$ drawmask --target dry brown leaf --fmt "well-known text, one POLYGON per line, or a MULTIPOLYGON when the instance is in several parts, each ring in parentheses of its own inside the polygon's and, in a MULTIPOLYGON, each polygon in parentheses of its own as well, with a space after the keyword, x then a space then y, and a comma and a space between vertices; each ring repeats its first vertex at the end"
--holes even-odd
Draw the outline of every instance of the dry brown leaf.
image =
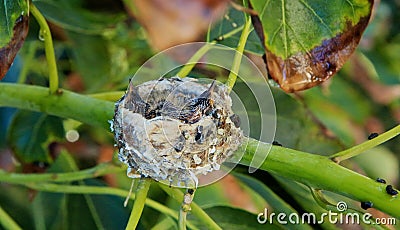
POLYGON ((162 50, 180 44, 189 42, 200 41, 200 39, 208 29, 210 23, 222 16, 226 8, 229 1, 227 0, 193 0, 189 1, 183 0, 171 0, 167 1, 161 0, 132 0, 135 7, 135 9, 130 10, 135 17, 143 26, 146 30, 151 44, 156 50, 162 50))
POLYGON ((2 79, 5 75, 13 62, 15 57, 19 50, 21 48, 26 37, 28 32, 29 22, 29 17, 27 16, 22 16, 17 19, 17 20, 13 29, 13 36, 11 40, 6 46, 2 47, 0 47, 0 79, 2 79))

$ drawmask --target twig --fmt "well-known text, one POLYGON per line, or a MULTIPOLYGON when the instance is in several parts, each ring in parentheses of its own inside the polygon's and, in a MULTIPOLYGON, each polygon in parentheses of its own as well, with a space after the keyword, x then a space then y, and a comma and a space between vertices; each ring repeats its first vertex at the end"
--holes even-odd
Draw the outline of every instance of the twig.
POLYGON ((233 64, 228 77, 226 84, 228 86, 229 92, 231 91, 235 83, 237 78, 237 74, 239 70, 244 50, 247 39, 250 33, 251 21, 250 17, 246 17, 246 22, 242 31, 242 33, 240 37, 237 49, 236 48, 237 52, 235 54, 233 64))
POLYGON ((128 223, 126 227, 127 230, 131 230, 136 229, 136 227, 138 223, 144 208, 145 202, 147 198, 147 194, 152 181, 151 179, 147 178, 140 178, 136 193, 135 194, 135 200, 128 223))
POLYGON ((232 1, 230 1, 231 6, 235 9, 239 11, 241 11, 248 14, 253 15, 258 15, 258 13, 254 10, 240 5, 232 1))
POLYGON ((43 39, 45 46, 45 51, 49 72, 49 85, 50 93, 53 94, 57 93, 59 81, 57 67, 56 63, 54 50, 52 38, 50 29, 44 17, 31 1, 30 7, 30 11, 32 14, 36 19, 40 27, 40 30, 39 35, 41 39, 43 39))
POLYGON ((334 162, 339 163, 344 160, 354 157, 364 152, 369 149, 373 149, 372 148, 393 138, 400 134, 400 125, 397 126, 381 134, 373 139, 364 142, 360 144, 345 150, 332 155, 330 157, 334 162))

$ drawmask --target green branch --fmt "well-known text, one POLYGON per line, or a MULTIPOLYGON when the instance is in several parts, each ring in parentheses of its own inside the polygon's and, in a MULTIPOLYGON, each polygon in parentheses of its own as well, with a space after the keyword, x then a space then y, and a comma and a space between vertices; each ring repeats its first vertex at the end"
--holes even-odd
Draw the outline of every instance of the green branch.
MULTIPOLYGON (((291 149, 276 146, 272 146, 271 150, 268 155, 266 161, 261 165, 260 169, 291 179, 315 188, 331 191, 359 201, 370 201, 374 203, 374 207, 395 217, 400 219, 400 200, 397 196, 393 197, 386 193, 385 189, 386 185, 364 176, 341 166, 324 156, 306 153, 291 149)), ((257 147, 262 151, 264 150, 267 152, 271 146, 253 139, 249 139, 248 145, 246 149, 241 148, 245 153, 240 163, 249 166, 257 147)))
MULTIPOLYGON (((192 70, 202 57, 217 43, 215 40, 213 41, 208 42, 197 51, 187 62, 180 70, 176 75, 182 78, 187 76, 192 70)), ((242 30, 244 26, 243 25, 221 36, 225 39, 230 37, 242 30)))
POLYGON ((119 100, 124 94, 126 92, 122 91, 114 91, 110 92, 99 93, 91 94, 87 95, 89 96, 97 99, 110 101, 115 102, 119 100))
POLYGON ((118 167, 111 163, 102 163, 104 164, 99 164, 95 167, 83 170, 74 172, 62 173, 52 173, 34 174, 12 173, 0 170, 0 181, 3 182, 17 184, 37 183, 44 182, 65 182, 81 180, 86 179, 93 178, 109 174, 120 172, 127 169, 123 167, 118 167))
POLYGON ((229 74, 226 84, 228 87, 229 91, 231 91, 235 83, 237 78, 237 74, 239 71, 240 66, 245 46, 248 37, 250 33, 251 21, 250 17, 246 16, 246 22, 242 31, 242 33, 240 37, 234 58, 232 67, 229 74))
MULTIPOLYGON (((396 197, 392 197, 385 192, 385 185, 378 183, 371 179, 343 167, 326 157, 294 150, 273 145, 266 160, 262 165, 260 169, 271 172, 302 183, 315 188, 331 191, 341 194, 359 201, 370 201, 374 203, 374 207, 387 213, 395 217, 400 218, 400 200, 396 197)), ((61 95, 56 97, 48 95, 46 88, 33 86, 0 83, 0 106, 7 106, 45 112, 53 115, 72 118, 82 122, 105 128, 108 128, 108 121, 113 117, 114 104, 110 102, 100 100, 66 91, 61 95)), ((0 181, 5 181, 27 183, 31 177, 34 181, 57 181, 63 174, 18 175, 19 178, 12 177, 9 173, 0 171, 0 181)), ((242 164, 249 166, 257 146, 262 150, 265 149, 266 153, 270 145, 250 138, 249 144, 245 150, 244 156, 241 161, 242 164)), ((76 179, 81 179, 88 178, 88 172, 79 172, 75 172, 79 175, 76 179)), ((110 167, 117 171, 121 171, 124 169, 111 165, 106 165, 102 167, 110 167)), ((386 138, 384 134, 377 138, 386 138)), ((196 209, 192 205, 192 214, 196 209)), ((109 169, 109 171, 105 170, 104 173, 113 171, 109 169)), ((70 176, 62 179, 66 180, 70 176)))
POLYGON ((135 200, 126 229, 136 229, 137 225, 139 221, 144 208, 145 203, 147 198, 147 194, 152 181, 152 179, 146 178, 142 178, 138 180, 139 183, 136 189, 137 189, 135 195, 135 200))
POLYGON ((198 62, 200 59, 202 57, 207 53, 216 42, 210 42, 212 43, 207 43, 198 50, 187 62, 180 70, 177 74, 177 76, 183 78, 187 76, 198 62))
POLYGON ((332 155, 332 156, 329 157, 334 161, 338 163, 344 160, 351 158, 360 154, 364 152, 369 149, 373 149, 372 148, 393 138, 400 134, 400 125, 399 125, 386 132, 379 135, 379 136, 355 146, 345 150, 332 155))
POLYGON ((61 117, 74 119, 83 123, 103 128, 109 130, 110 124, 107 122, 113 118, 114 110, 113 112, 114 103, 89 97, 64 90, 62 94, 49 95, 47 88, 36 86, 22 85, 18 84, 0 83, 0 107, 11 107, 35 111, 42 112, 47 114, 54 115, 61 117))
POLYGON ((50 93, 54 95, 57 91, 59 86, 58 85, 59 83, 58 74, 55 56, 52 38, 50 29, 44 17, 40 12, 35 6, 32 2, 30 5, 30 11, 32 14, 36 19, 40 27, 39 37, 44 40, 46 58, 48 66, 49 74, 49 83, 50 93))

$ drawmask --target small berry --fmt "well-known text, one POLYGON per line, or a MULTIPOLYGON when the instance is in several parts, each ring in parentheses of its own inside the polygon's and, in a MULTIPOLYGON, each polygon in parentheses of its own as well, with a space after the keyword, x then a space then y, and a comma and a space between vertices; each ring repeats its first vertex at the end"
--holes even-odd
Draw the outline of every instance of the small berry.
POLYGON ((381 178, 377 178, 376 181, 383 184, 386 184, 386 181, 385 180, 381 178))
POLYGON ((378 136, 380 135, 377 133, 372 133, 368 136, 368 140, 371 140, 377 137, 378 136))
POLYGON ((361 202, 361 208, 364 208, 362 209, 367 210, 368 208, 372 208, 373 207, 373 203, 370 201, 364 201, 366 202, 361 202))
POLYGON ((398 193, 398 191, 393 188, 392 185, 387 185, 386 188, 386 192, 390 195, 397 195, 398 193))

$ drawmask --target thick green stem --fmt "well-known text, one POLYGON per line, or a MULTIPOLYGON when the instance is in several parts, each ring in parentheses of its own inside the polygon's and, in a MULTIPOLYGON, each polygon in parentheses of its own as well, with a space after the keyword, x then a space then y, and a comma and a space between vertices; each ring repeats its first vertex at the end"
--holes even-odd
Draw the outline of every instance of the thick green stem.
POLYGON ((251 21, 250 17, 246 17, 246 22, 242 31, 239 41, 236 54, 235 55, 233 63, 232 68, 228 77, 226 84, 228 87, 229 91, 231 91, 235 83, 237 78, 237 74, 239 71, 240 66, 245 46, 248 37, 250 33, 251 21))
POLYGON ((18 230, 23 229, 5 212, 0 206, 0 222, 4 229, 11 230, 18 230))
POLYGON ((138 223, 144 208, 145 203, 147 198, 147 194, 152 181, 151 179, 145 178, 141 178, 137 187, 137 190, 135 194, 135 200, 128 223, 126 227, 127 230, 132 230, 136 229, 138 223))
MULTIPOLYGON (((315 188, 326 190, 338 193, 360 201, 370 201, 374 203, 374 207, 394 216, 400 218, 400 200, 396 197, 392 197, 385 192, 385 185, 378 183, 371 179, 343 167, 337 164, 330 159, 326 157, 276 146, 273 145, 266 160, 262 165, 260 169, 268 171, 305 184, 315 188)), ((58 116, 72 118, 76 120, 97 126, 107 128, 107 121, 113 117, 114 104, 110 102, 96 99, 66 91, 60 96, 49 96, 45 88, 41 87, 0 83, 0 106, 14 107, 44 112, 58 116)), ((54 174, 36 175, 17 175, 21 178, 14 178, 8 173, 0 172, 0 181, 6 180, 15 182, 28 183, 31 177, 34 181, 51 181, 54 174)), ((241 161, 242 164, 249 165, 251 161, 257 146, 267 152, 270 146, 266 144, 250 138, 249 144, 241 161)), ((76 179, 82 179, 87 178, 89 172, 85 172, 82 176, 80 170, 76 179)), ((381 135, 376 143, 386 140, 386 135, 381 135)), ((110 167, 117 171, 124 169, 109 165, 104 167, 110 167)), ((198 206, 192 204, 192 214, 196 212, 198 206)), ((60 180, 59 177, 64 174, 56 174, 54 181, 60 180)), ((109 168, 109 171, 105 170, 104 173, 113 172, 109 168)), ((182 200, 183 192, 178 201, 182 200)))
POLYGON ((360 144, 345 150, 332 155, 332 156, 329 157, 334 161, 338 163, 344 160, 351 158, 360 154, 364 152, 369 149, 373 149, 372 148, 393 138, 400 134, 400 125, 397 126, 381 134, 373 139, 364 142, 360 144))
MULTIPOLYGON (((397 196, 393 197, 385 192, 386 185, 352 171, 339 165, 328 158, 323 156, 301 152, 296 150, 280 147, 272 146, 271 150, 268 155, 266 161, 261 165, 260 169, 297 181, 312 187, 330 191, 346 196, 359 201, 370 201, 374 203, 374 207, 395 217, 400 219, 400 200, 397 196)), ((242 149, 245 153, 241 161, 242 164, 249 166, 257 147, 267 152, 271 146, 253 139, 249 139, 249 143, 246 149, 242 149)))
POLYGON ((119 100, 124 94, 126 92, 122 91, 114 91, 110 92, 106 92, 102 93, 91 94, 87 95, 93 98, 115 102, 119 100))
POLYGON ((30 11, 32 14, 36 19, 40 27, 39 37, 44 40, 46 58, 48 66, 49 74, 49 83, 50 93, 54 95, 57 91, 59 86, 58 85, 59 83, 58 74, 55 56, 52 38, 50 29, 44 17, 40 12, 35 6, 32 2, 30 5, 30 11))
POLYGON ((114 107, 114 103, 89 97, 64 90, 62 94, 50 95, 49 96, 48 89, 43 87, 4 83, 0 83, 0 107, 11 107, 35 111, 41 112, 66 118, 74 119, 86 124, 109 129, 110 125, 107 121, 112 119, 114 112, 112 108, 114 107))

